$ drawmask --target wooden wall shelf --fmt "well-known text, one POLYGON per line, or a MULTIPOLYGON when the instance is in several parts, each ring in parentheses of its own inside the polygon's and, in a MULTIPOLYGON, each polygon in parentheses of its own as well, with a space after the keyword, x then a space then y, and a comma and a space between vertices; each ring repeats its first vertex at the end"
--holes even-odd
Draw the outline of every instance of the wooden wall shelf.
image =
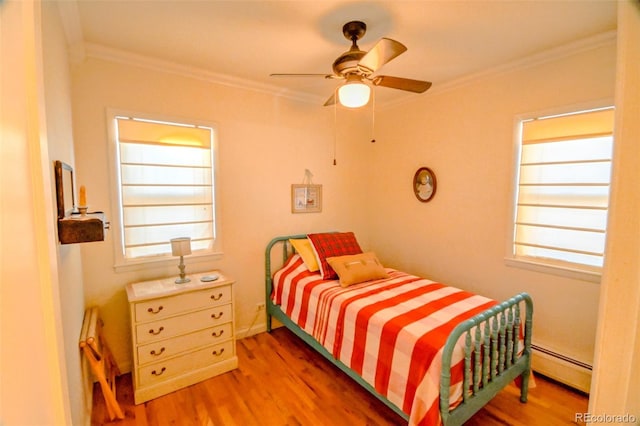
MULTIPOLYGON (((79 207, 74 211, 76 204, 74 189, 74 183, 73 168, 69 165, 60 161, 54 161, 54 167, 56 190, 58 234, 58 238, 61 244, 68 244, 100 241, 104 241, 104 230, 109 228, 109 222, 106 221, 104 213, 99 211, 93 212, 87 212, 87 207, 79 207), (78 213, 79 209, 83 214, 78 213)), ((87 203, 83 198, 83 187, 81 187, 81 193, 80 202, 87 203)))
POLYGON ((74 214, 58 220, 58 236, 61 244, 68 244, 90 242, 104 240, 104 230, 108 228, 108 222, 105 222, 104 212, 95 212, 93 213, 88 213, 84 216, 74 214))

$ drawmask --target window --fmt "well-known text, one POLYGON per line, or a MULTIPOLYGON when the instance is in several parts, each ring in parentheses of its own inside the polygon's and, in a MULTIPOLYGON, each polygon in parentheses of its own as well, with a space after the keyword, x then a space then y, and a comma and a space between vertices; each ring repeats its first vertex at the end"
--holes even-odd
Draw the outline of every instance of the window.
POLYGON ((513 258, 546 265, 590 272, 598 272, 603 264, 606 233, 613 140, 613 108, 600 109, 525 120, 521 122, 520 159, 514 220, 513 258))
POLYGON ((139 263, 168 257, 171 252, 170 238, 190 237, 194 255, 214 252, 220 245, 216 233, 215 172, 215 132, 213 127, 155 120, 114 113, 112 117, 112 135, 114 140, 119 216, 116 221, 117 241, 117 264, 139 263))

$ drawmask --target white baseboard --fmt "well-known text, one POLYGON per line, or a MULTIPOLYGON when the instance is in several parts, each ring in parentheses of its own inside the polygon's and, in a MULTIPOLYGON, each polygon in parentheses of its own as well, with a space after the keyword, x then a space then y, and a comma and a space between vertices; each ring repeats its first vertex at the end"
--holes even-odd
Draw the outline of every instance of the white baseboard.
POLYGON ((266 323, 261 323, 263 324, 258 324, 251 327, 250 328, 246 327, 242 329, 236 329, 236 339, 241 339, 257 334, 261 333, 266 332, 266 323))
POLYGON ((591 380, 591 366, 579 361, 565 356, 539 346, 533 345, 532 367, 534 371, 538 372, 543 375, 588 394, 590 390, 591 380))

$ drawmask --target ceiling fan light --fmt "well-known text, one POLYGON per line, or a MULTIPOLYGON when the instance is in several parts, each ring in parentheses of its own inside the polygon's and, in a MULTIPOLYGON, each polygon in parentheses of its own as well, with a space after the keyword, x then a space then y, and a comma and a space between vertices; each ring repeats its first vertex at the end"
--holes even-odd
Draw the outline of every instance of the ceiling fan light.
POLYGON ((353 108, 357 108, 366 105, 369 101, 371 89, 368 85, 359 81, 354 81, 352 82, 347 82, 338 89, 338 97, 341 104, 346 107, 353 108))

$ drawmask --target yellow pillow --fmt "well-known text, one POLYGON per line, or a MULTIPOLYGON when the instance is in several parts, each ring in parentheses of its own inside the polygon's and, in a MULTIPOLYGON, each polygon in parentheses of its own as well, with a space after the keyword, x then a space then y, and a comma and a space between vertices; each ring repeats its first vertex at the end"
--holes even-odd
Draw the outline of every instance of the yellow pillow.
POLYGON ((309 270, 309 271, 314 272, 319 270, 319 266, 312 247, 310 241, 306 238, 302 239, 289 239, 289 241, 293 246, 298 254, 302 257, 303 261, 309 270))
POLYGON ((337 274, 342 287, 346 287, 350 285, 372 280, 384 278, 389 278, 388 274, 373 252, 360 253, 361 254, 332 257, 327 258, 327 261, 337 274))

